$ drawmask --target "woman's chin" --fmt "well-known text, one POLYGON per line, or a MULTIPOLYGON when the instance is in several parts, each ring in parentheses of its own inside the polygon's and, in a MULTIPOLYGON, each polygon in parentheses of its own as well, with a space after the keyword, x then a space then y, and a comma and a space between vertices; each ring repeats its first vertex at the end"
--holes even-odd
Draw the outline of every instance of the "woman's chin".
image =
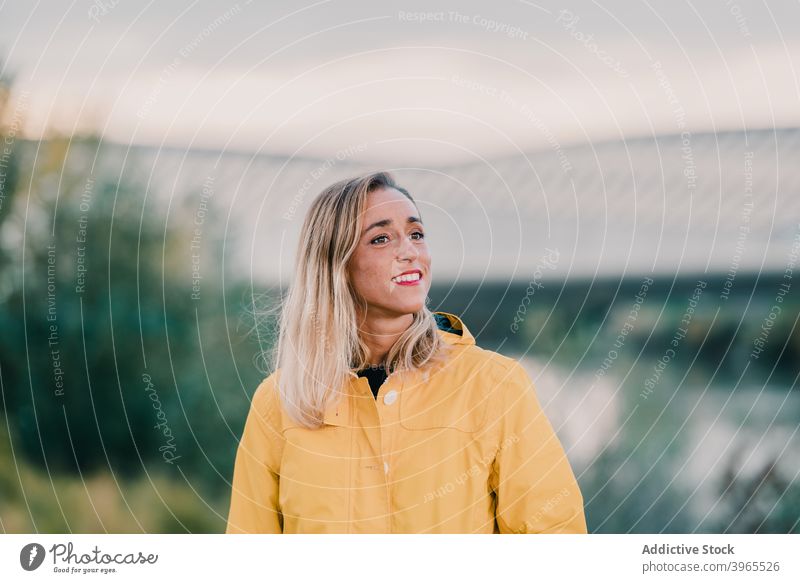
POLYGON ((399 314, 404 315, 413 314, 419 312, 425 305, 424 299, 414 302, 405 302, 391 306, 392 310, 399 314))

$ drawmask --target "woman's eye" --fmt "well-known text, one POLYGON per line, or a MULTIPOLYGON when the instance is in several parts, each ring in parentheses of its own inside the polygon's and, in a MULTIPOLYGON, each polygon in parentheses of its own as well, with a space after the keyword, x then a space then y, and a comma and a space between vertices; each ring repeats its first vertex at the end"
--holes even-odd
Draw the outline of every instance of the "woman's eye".
MULTIPOLYGON (((380 235, 369 242, 374 245, 381 243, 384 239, 388 240, 388 235, 380 235)), ((423 239, 425 235, 420 231, 416 231, 411 234, 413 238, 414 235, 419 236, 414 240, 419 240, 423 239)))

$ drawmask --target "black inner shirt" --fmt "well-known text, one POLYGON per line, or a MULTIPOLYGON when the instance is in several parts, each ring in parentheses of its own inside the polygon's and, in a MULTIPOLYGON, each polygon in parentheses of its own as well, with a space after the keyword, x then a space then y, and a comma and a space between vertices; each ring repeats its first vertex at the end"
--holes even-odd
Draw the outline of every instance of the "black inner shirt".
POLYGON ((369 366, 357 372, 358 377, 367 377, 371 389, 375 398, 377 399, 378 392, 380 387, 386 379, 388 375, 383 365, 379 365, 377 366, 369 366))

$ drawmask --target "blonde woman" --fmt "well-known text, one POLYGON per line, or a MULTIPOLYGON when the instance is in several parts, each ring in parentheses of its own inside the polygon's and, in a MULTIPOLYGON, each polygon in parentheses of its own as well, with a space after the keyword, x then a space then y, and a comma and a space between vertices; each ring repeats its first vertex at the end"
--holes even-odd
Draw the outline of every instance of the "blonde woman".
POLYGON ((338 182, 325 189, 313 202, 302 226, 294 281, 282 308, 273 372, 255 391, 236 457, 227 533, 587 533, 582 496, 562 447, 541 408, 531 380, 517 361, 479 347, 463 321, 452 313, 432 312, 425 306, 433 272, 422 217, 411 195, 383 171, 338 182))

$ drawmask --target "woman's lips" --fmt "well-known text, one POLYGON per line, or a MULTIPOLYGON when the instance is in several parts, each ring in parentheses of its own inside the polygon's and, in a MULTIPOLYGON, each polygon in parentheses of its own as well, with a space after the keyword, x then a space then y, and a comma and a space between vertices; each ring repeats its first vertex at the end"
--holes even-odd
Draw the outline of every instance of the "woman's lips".
POLYGON ((422 276, 421 272, 417 271, 402 277, 411 277, 415 275, 418 276, 416 280, 407 281, 392 279, 392 281, 398 285, 410 286, 414 286, 419 284, 422 280, 422 276))
POLYGON ((405 286, 415 286, 420 284, 422 280, 421 276, 420 278, 414 281, 397 281, 393 282, 398 285, 405 286))

